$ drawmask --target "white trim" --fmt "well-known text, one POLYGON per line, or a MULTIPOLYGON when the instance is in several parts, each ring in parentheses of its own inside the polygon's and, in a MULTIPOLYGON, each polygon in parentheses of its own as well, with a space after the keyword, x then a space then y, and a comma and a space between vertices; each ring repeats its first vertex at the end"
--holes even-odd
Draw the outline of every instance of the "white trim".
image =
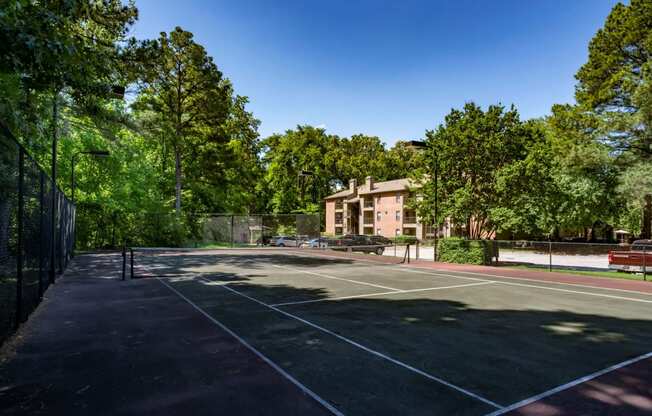
POLYGON ((343 281, 363 285, 389 290, 396 291, 400 291, 401 289, 365 282, 349 279, 342 278, 321 273, 318 273, 300 269, 285 266, 275 265, 271 265, 274 267, 293 271, 317 276, 324 278, 343 281))
POLYGON ((372 349, 334 332, 297 316, 242 293, 234 289, 227 285, 222 285, 221 287, 234 293, 279 313, 303 323, 347 343, 385 360, 411 371, 424 377, 448 387, 461 393, 484 403, 498 409, 502 409, 502 406, 492 401, 451 383, 409 365, 372 349))
POLYGON ((647 353, 623 362, 611 366, 583 377, 577 379, 544 392, 512 404, 504 408, 488 414, 485 416, 497 416, 527 405, 537 401, 591 380, 624 367, 630 365, 648 358, 652 358, 652 352, 647 353))
MULTIPOLYGON (((461 276, 453 274, 420 271, 411 270, 407 268, 395 269, 398 270, 407 270, 416 273, 420 273, 434 276, 449 277, 455 277, 464 279, 484 281, 490 281, 496 283, 508 285, 543 289, 547 290, 586 295, 606 298, 630 301, 635 302, 652 304, 652 300, 634 298, 598 293, 581 291, 552 287, 530 284, 510 282, 506 282, 498 280, 480 279, 471 277, 461 276)), ((517 280, 535 281, 532 279, 527 279, 513 278, 501 276, 494 276, 492 277, 505 278, 517 280)), ((582 286, 595 289, 605 289, 591 286, 582 286)), ((564 283, 558 283, 561 284, 576 286, 580 286, 582 285, 576 285, 564 283)), ((487 274, 483 276, 493 276, 488 274, 487 274)), ((475 273, 474 274, 482 275, 483 274, 475 273)))
POLYGON ((332 301, 352 299, 374 297, 378 296, 400 294, 420 292, 467 287, 490 284, 494 282, 481 282, 457 285, 438 287, 434 287, 418 289, 410 289, 376 293, 368 294, 345 296, 329 298, 314 299, 310 300, 281 303, 269 305, 275 307, 314 303, 328 301, 332 301))
POLYGON ((156 276, 156 279, 189 304, 196 310, 213 323, 229 334, 248 349, 296 386, 305 394, 309 396, 320 404, 333 414, 339 416, 343 416, 345 415, 319 396, 288 373, 270 359, 268 358, 238 335, 205 311, 166 282, 156 276))

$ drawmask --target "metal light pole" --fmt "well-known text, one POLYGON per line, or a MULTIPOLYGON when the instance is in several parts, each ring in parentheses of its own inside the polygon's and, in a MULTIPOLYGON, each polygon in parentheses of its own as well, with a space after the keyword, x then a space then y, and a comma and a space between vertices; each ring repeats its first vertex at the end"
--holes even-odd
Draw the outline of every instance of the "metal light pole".
POLYGON ((435 193, 435 205, 434 210, 435 210, 434 214, 435 218, 435 232, 434 253, 434 261, 437 261, 438 234, 439 232, 438 209, 438 155, 435 150, 435 169, 434 173, 435 193))

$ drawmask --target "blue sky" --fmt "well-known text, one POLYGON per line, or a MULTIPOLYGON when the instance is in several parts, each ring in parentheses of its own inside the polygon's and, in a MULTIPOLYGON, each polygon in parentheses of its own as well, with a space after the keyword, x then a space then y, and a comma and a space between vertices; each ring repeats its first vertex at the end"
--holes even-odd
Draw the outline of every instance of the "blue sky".
POLYGON ((141 38, 150 38, 179 26, 194 33, 196 41, 204 45, 219 67, 233 81, 237 94, 249 96, 249 108, 261 122, 260 132, 263 137, 303 124, 324 126, 329 133, 345 136, 360 133, 378 136, 391 146, 396 140, 423 138, 426 129, 436 129, 451 108, 458 108, 470 100, 484 106, 496 103, 515 104, 524 119, 547 115, 552 104, 574 102, 574 74, 587 58, 589 41, 602 24, 616 0, 423 0, 384 1, 380 0, 318 1, 210 0, 136 0, 141 15, 132 33, 141 38))

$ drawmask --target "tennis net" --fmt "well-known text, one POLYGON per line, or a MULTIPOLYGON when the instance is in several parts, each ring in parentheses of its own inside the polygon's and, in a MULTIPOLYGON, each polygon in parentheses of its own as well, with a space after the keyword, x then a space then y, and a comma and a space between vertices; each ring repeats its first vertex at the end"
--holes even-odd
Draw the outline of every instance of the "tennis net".
POLYGON ((189 248, 152 248, 142 247, 124 248, 123 255, 122 278, 129 276, 133 278, 146 277, 192 275, 221 272, 227 268, 254 269, 264 265, 292 265, 308 267, 357 267, 370 264, 379 265, 396 265, 410 262, 410 252, 409 245, 400 246, 375 244, 377 245, 356 245, 328 247, 249 247, 209 249, 189 248))

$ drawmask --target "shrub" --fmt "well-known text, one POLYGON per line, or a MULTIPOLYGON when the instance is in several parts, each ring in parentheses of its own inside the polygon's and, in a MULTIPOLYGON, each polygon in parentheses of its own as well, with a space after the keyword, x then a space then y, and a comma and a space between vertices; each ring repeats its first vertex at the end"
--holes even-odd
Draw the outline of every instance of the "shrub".
POLYGON ((415 236, 405 235, 399 235, 393 238, 395 243, 400 245, 403 244, 415 244, 417 240, 415 236))
POLYGON ((466 264, 491 264, 490 244, 485 240, 468 240, 456 237, 451 237, 440 240, 438 247, 438 260, 444 262, 466 264))

